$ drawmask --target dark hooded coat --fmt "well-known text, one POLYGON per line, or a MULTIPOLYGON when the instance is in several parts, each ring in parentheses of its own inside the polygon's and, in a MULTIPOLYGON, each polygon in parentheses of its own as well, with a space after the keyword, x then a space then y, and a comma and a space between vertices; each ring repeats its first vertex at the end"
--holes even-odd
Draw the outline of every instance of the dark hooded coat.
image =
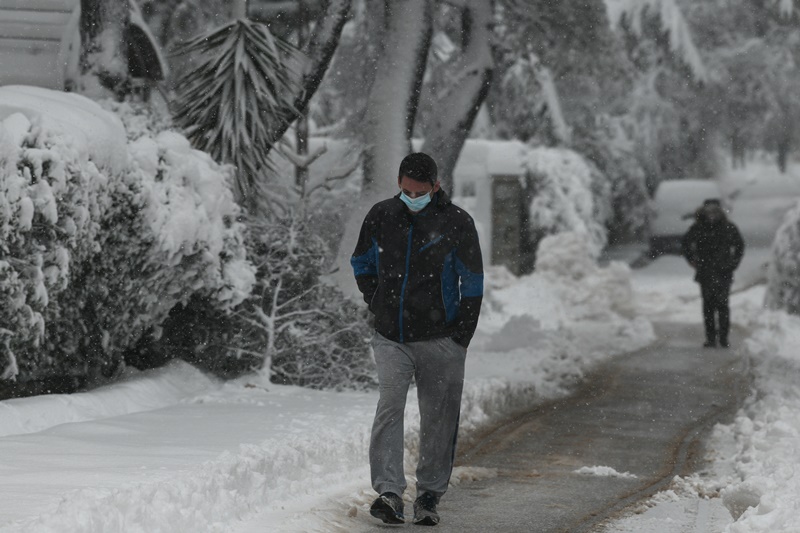
POLYGON ((695 269, 695 280, 701 284, 714 282, 731 283, 733 278, 733 273, 741 261, 744 251, 744 242, 740 233, 734 224, 724 217, 714 222, 710 222, 706 217, 703 210, 699 210, 695 222, 689 229, 682 239, 682 254, 695 269))

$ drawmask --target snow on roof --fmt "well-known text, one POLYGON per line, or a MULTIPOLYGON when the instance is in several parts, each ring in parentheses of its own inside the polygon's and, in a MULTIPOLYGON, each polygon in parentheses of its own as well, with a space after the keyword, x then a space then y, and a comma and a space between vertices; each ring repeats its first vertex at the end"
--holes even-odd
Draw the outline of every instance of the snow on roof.
POLYGON ((34 124, 40 121, 48 131, 61 133, 72 142, 82 157, 91 160, 99 167, 110 173, 116 174, 122 172, 128 163, 127 140, 124 127, 120 119, 111 113, 102 109, 97 103, 80 95, 31 86, 13 85, 0 87, 0 121, 16 113, 22 113, 34 124))
POLYGON ((526 159, 526 154, 529 149, 524 143, 515 140, 511 141, 495 140, 468 139, 465 143, 453 173, 460 179, 468 181, 484 178, 488 175, 524 175, 523 163, 526 159))

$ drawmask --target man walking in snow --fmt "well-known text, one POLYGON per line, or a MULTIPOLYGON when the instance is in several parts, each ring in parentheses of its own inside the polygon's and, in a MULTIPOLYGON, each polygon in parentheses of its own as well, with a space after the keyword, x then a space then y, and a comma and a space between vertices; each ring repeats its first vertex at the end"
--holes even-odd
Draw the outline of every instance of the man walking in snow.
POLYGON ((436 162, 425 153, 412 153, 401 161, 398 178, 399 194, 374 205, 365 218, 351 262, 359 289, 374 316, 376 332, 372 341, 380 386, 380 395, 372 430, 369 455, 372 484, 379 496, 371 506, 370 513, 386 523, 404 523, 404 506, 402 496, 406 487, 403 465, 404 443, 404 413, 408 388, 413 378, 416 384, 420 415, 420 441, 413 523, 421 525, 435 525, 440 521, 435 507, 447 488, 454 461, 467 348, 476 328, 483 294, 482 257, 474 222, 466 212, 453 204, 439 185, 436 162))
POLYGON ((706 338, 705 347, 716 347, 718 338, 720 347, 729 348, 729 296, 734 272, 742 259, 744 248, 744 242, 736 226, 728 220, 718 200, 712 199, 705 201, 702 207, 697 211, 696 221, 689 229, 682 239, 682 254, 695 270, 695 279, 700 285, 703 307, 704 325, 706 338))

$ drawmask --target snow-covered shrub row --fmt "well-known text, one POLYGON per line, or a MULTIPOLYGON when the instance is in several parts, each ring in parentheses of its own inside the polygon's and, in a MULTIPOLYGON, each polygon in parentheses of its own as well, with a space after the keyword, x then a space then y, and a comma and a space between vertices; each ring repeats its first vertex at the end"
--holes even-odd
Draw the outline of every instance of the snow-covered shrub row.
POLYGON ((243 227, 228 184, 229 170, 214 163, 207 154, 192 149, 184 136, 166 131, 154 137, 144 136, 125 147, 125 134, 118 120, 85 98, 48 91, 42 100, 56 101, 59 109, 71 109, 76 103, 92 112, 90 118, 66 126, 27 102, 19 103, 20 112, 4 117, 0 131, 0 152, 3 156, 0 188, 0 341, 5 359, 3 378, 37 379, 49 375, 80 375, 113 370, 123 354, 146 334, 156 331, 174 305, 201 294, 220 309, 230 309, 247 297, 254 282, 254 268, 247 262, 243 227), (122 164, 99 166, 94 137, 97 131, 110 131, 121 140, 122 164))
POLYGON ((772 259, 769 266, 768 275, 768 284, 765 304, 772 309, 782 309, 792 314, 800 315, 800 202, 792 210, 787 213, 782 224, 777 233, 772 248, 772 259))
POLYGON ((597 257, 607 243, 606 222, 611 215, 610 186, 606 177, 590 162, 573 150, 561 148, 537 147, 529 151, 525 166, 533 177, 531 194, 532 200, 529 209, 529 215, 532 237, 535 244, 545 236, 569 231, 587 235, 591 253, 597 257))
POLYGON ((297 221, 271 221, 249 219, 247 235, 248 256, 257 268, 256 283, 251 295, 231 313, 222 313, 196 299, 188 305, 177 307, 163 326, 162 348, 156 351, 173 353, 223 375, 233 375, 256 368, 269 369, 273 382, 317 388, 366 387, 375 384, 375 371, 367 341, 370 334, 365 310, 345 297, 338 288, 321 282, 330 252, 325 242, 297 221))

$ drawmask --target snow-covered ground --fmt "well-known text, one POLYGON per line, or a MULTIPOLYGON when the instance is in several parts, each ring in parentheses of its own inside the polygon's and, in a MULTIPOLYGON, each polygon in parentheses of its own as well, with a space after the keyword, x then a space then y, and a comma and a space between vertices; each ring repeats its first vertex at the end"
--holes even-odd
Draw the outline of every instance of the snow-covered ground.
MULTIPOLYGON (((368 433, 376 400, 376 393, 318 391, 272 385, 256 374, 224 384, 179 361, 165 368, 142 373, 131 371, 122 381, 82 394, 40 397, 0 402, 0 532, 97 532, 264 531, 329 531, 349 514, 362 512, 371 500, 366 459, 368 433)), ((485 312, 468 360, 461 429, 462 439, 524 405, 563 395, 591 364, 603 358, 646 345, 653 339, 649 320, 675 320, 699 324, 699 303, 689 270, 678 258, 667 257, 633 273, 619 263, 601 270, 577 259, 571 271, 542 268, 536 275, 516 279, 499 269, 491 271, 485 312)), ((734 322, 755 331, 749 341, 759 394, 753 396, 731 425, 717 427, 712 440, 713 462, 705 474, 680 480, 632 517, 610 525, 608 532, 685 531, 686 508, 704 504, 725 532, 798 531, 799 477, 792 475, 800 460, 797 443, 800 432, 800 319, 761 311, 762 284, 733 295, 734 322)), ((411 391, 407 418, 409 467, 415 460, 417 402, 411 391)), ((761 252, 755 250, 738 277, 757 276, 761 252)), ((468 469, 456 469, 454 482, 481 475, 468 469)), ((552 257, 554 266, 571 245, 562 241, 552 257)))
MULTIPOLYGON (((175 362, 165 368, 142 373, 132 371, 121 381, 86 393, 13 400, 0 402, 0 531, 180 532, 239 531, 270 525, 270 529, 285 531, 298 519, 303 530, 323 529, 338 516, 319 512, 310 519, 303 511, 333 500, 356 509, 371 500, 366 456, 369 430, 377 398, 376 393, 317 391, 269 384, 263 376, 253 375, 224 384, 183 363, 175 362)), ((478 430, 527 405, 566 394, 591 364, 600 359, 647 345, 654 337, 649 321, 634 316, 629 269, 620 263, 599 270, 582 251, 586 245, 579 236, 565 236, 553 242, 538 274, 517 280, 502 269, 491 270, 483 318, 469 356, 462 408, 461 440, 466 442, 478 430), (568 259, 572 269, 556 268, 568 259)), ((416 400, 412 390, 407 411, 407 464, 414 464, 418 426, 416 400)), ((459 470, 453 480, 477 474, 459 470)))

